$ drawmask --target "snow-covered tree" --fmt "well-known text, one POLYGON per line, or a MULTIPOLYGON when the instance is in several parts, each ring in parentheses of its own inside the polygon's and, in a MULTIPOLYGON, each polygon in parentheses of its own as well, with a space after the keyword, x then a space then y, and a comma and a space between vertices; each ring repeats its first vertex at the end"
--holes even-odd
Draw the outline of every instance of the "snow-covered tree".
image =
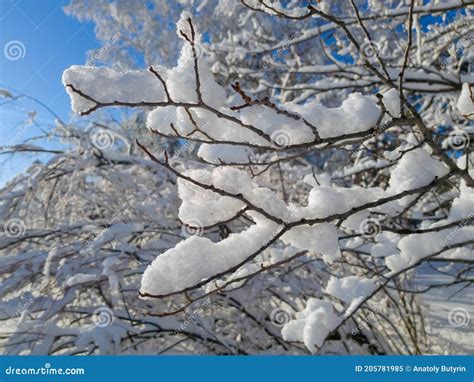
MULTIPOLYGON (((11 297, 34 285, 28 277, 39 274, 51 291, 23 314, 15 336, 9 337, 15 352, 26 349, 39 324, 47 351, 77 353, 100 351, 128 352, 132 351, 249 354, 265 353, 294 354, 408 354, 460 352, 436 336, 426 319, 425 293, 449 287, 472 292, 474 185, 470 138, 474 113, 471 66, 473 37, 471 1, 269 1, 263 0, 180 2, 184 9, 194 3, 196 14, 181 13, 176 33, 182 45, 176 65, 171 58, 175 39, 164 30, 169 46, 156 41, 157 29, 181 7, 157 7, 163 2, 98 2, 96 7, 74 0, 68 8, 71 13, 97 22, 101 37, 118 32, 124 40, 106 50, 116 65, 108 67, 74 66, 64 72, 63 81, 74 111, 89 118, 110 107, 146 110, 146 123, 140 114, 103 131, 104 122, 92 121, 88 129, 58 124, 77 149, 56 155, 41 171, 43 183, 57 178, 66 184, 41 189, 40 197, 30 198, 31 179, 19 178, 4 190, 2 216, 22 220, 29 200, 52 205, 58 226, 53 230, 27 231, 3 242, 2 249, 15 248, 5 259, 11 297), (105 306, 113 325, 90 325, 84 325, 84 316, 93 314, 99 300, 105 306), (133 46, 151 66, 146 70, 123 70, 135 66, 126 53, 133 46), (130 213, 119 222, 99 221, 121 210, 130 213), (113 142, 113 151, 97 147, 97 137, 113 142), (88 230, 88 221, 106 228, 99 235, 88 230), (215 17, 229 21, 206 31, 215 17), (181 200, 177 218, 172 211, 176 195, 181 200), (184 150, 197 146, 198 162, 184 150), (152 62, 158 58, 170 68, 152 62), (111 19, 102 15, 111 10, 111 19)), ((471 317, 465 306, 453 306, 446 315, 446 325, 463 332, 471 317)), ((8 319, 19 297, 9 298, 8 319)))

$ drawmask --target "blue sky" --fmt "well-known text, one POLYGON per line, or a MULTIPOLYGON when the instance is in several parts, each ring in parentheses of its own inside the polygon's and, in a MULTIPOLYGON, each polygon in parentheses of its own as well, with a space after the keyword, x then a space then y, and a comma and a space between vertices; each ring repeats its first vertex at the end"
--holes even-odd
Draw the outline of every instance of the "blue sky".
MULTIPOLYGON (((64 13, 62 9, 70 0, 0 0, 0 89, 6 89, 15 93, 22 93, 36 98, 59 115, 66 122, 71 114, 69 99, 61 83, 61 75, 64 69, 74 64, 84 64, 87 58, 86 51, 101 47, 94 34, 94 25, 90 23, 81 23, 64 13), (20 49, 16 51, 12 48, 11 52, 20 54, 12 60, 8 48, 14 46, 20 49)), ((15 105, 5 104, 5 99, 0 99, 0 145, 10 145, 26 138, 38 135, 39 131, 38 127, 32 126, 25 128, 23 121, 27 119, 26 111, 35 109, 38 113, 37 119, 43 127, 53 123, 53 118, 46 110, 27 102, 21 102, 22 109, 15 105)), ((0 157, 0 187, 13 176, 22 171, 35 159, 45 160, 45 156, 31 155, 17 156, 12 160, 4 155, 0 157)), ((432 18, 422 18, 422 24, 425 28, 432 23, 442 21, 440 17, 432 18)), ((455 12, 448 12, 448 18, 454 16, 455 12)))
MULTIPOLYGON (((94 25, 90 23, 80 23, 75 19, 65 14, 61 8, 69 2, 65 0, 0 0, 0 88, 15 92, 23 93, 36 98, 53 110, 64 120, 68 120, 70 113, 69 99, 61 83, 61 75, 64 69, 71 65, 85 63, 87 50, 101 46, 94 36, 94 25)), ((39 130, 34 126, 27 128, 18 123, 27 119, 26 112, 33 104, 23 101, 24 110, 8 105, 0 106, 0 145, 8 145, 19 136, 26 137, 39 134, 39 130)), ((35 157, 24 157, 6 161, 3 155, 0 159, 0 185, 25 168, 35 157)), ((38 112, 37 120, 50 124, 54 119, 45 110, 35 107, 38 112)), ((5 101, 0 98, 0 104, 5 101)))

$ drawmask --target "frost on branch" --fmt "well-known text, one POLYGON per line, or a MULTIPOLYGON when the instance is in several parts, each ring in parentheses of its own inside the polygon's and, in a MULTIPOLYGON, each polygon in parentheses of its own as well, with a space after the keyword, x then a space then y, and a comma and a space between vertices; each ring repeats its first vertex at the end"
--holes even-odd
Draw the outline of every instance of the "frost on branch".
MULTIPOLYGON (((326 107, 313 100, 304 104, 288 103, 283 106, 277 106, 268 100, 264 102, 253 100, 238 85, 234 86, 235 91, 246 100, 244 104, 231 106, 226 103, 226 90, 216 82, 205 60, 197 56, 196 49, 200 36, 195 32, 189 17, 185 16, 178 24, 180 37, 185 40, 177 66, 171 69, 152 67, 147 71, 132 71, 121 73, 105 68, 73 66, 64 72, 63 81, 72 100, 72 110, 85 115, 104 106, 144 106, 155 107, 148 115, 147 125, 149 129, 165 136, 177 136, 219 145, 240 143, 258 147, 282 147, 289 148, 300 145, 319 143, 327 139, 365 132, 375 128, 377 123, 386 120, 385 113, 376 97, 354 93, 345 99, 339 107, 333 108, 326 107)), ((384 108, 395 113, 399 109, 393 88, 385 94, 387 103, 384 108)), ((203 149, 202 155, 212 163, 226 159, 203 149)), ((237 159, 237 164, 243 160, 241 151, 237 159)), ((234 161, 234 154, 228 158, 234 161)))
MULTIPOLYGON (((266 73, 254 69, 233 67, 236 83, 220 76, 220 86, 199 51, 200 38, 188 14, 182 14, 177 33, 183 44, 177 65, 171 69, 155 66, 140 74, 156 88, 152 97, 141 87, 133 97, 124 88, 111 95, 84 82, 80 77, 89 72, 95 82, 106 88, 110 75, 104 69, 104 79, 90 68, 73 67, 65 73, 65 83, 76 111, 87 114, 106 106, 146 107, 147 137, 187 140, 200 145, 197 153, 202 163, 183 160, 137 140, 145 156, 140 163, 175 176, 180 204, 178 222, 198 232, 197 236, 181 235, 179 244, 147 253, 149 261, 143 274, 140 292, 157 317, 178 314, 196 302, 224 296, 226 309, 236 309, 238 315, 252 314, 247 309, 255 301, 269 300, 267 306, 256 314, 265 333, 277 332, 267 326, 275 303, 301 312, 283 327, 281 334, 286 341, 303 343, 310 352, 329 351, 328 342, 347 340, 354 329, 366 352, 381 353, 391 348, 393 314, 404 317, 405 311, 374 312, 374 305, 384 296, 401 303, 415 319, 408 323, 401 346, 408 352, 420 353, 419 341, 412 334, 421 332, 412 300, 407 305, 413 269, 421 264, 470 259, 473 232, 470 226, 457 227, 472 206, 472 158, 468 144, 453 156, 440 144, 447 132, 437 127, 452 124, 446 110, 452 110, 456 102, 444 94, 457 84, 447 84, 437 74, 423 69, 427 51, 404 62, 401 50, 395 52, 399 57, 386 66, 375 57, 361 57, 360 44, 354 49, 345 35, 335 34, 340 55, 356 55, 353 63, 319 63, 293 66, 275 59, 266 73), (443 100, 432 112, 431 104, 439 92, 443 100), (271 69, 288 70, 284 75, 271 69), (279 83, 285 77, 290 84, 279 83)), ((213 60, 226 51, 225 61, 242 60, 253 51, 223 44, 213 51, 213 60)), ((456 106, 463 116, 470 115, 473 99, 466 83, 456 106)), ((286 18, 286 10, 274 2, 260 11, 286 18)), ((303 13, 295 11, 290 17, 304 18, 316 15, 325 19, 320 6, 303 13)), ((305 32, 302 41, 318 35, 317 29, 305 32)), ((219 61, 213 67, 215 73, 229 69, 219 61)), ((400 19, 408 17, 409 8, 400 8, 400 19)), ((93 279, 80 274, 71 283, 93 279)), ((224 344, 229 347, 241 341, 239 336, 224 344)), ((274 335, 281 347, 300 345, 280 343, 279 333, 274 335)), ((330 19, 324 30, 337 29, 330 19)), ((287 42, 291 46, 300 44, 297 38, 287 42)), ((260 48, 272 50, 267 41, 260 48)), ((459 80, 470 76, 460 73, 459 80)))
POLYGON ((219 144, 210 144, 202 143, 199 149, 198 155, 203 161, 217 165, 221 163, 246 164, 250 162, 254 150, 244 146, 233 145, 219 144))
MULTIPOLYGON (((222 196, 212 191, 203 190, 200 186, 194 185, 183 179, 178 179, 178 194, 182 202, 179 211, 179 219, 185 223, 192 224, 197 222, 202 226, 211 226, 220 222, 229 220, 245 207, 245 203, 227 196, 222 196)), ((213 174, 205 170, 192 170, 186 174, 205 184, 211 184, 213 174)))
POLYGON ((398 193, 423 186, 429 184, 436 177, 440 177, 447 174, 449 171, 447 167, 432 157, 427 151, 421 149, 417 149, 404 155, 392 172, 389 183, 389 190, 393 192, 398 193))
POLYGON ((468 83, 464 83, 462 87, 461 93, 458 99, 457 106, 458 111, 467 119, 474 119, 474 100, 471 88, 468 83))
POLYGON ((315 102, 308 102, 302 105, 292 105, 287 107, 300 114, 317 127, 319 134, 322 138, 341 136, 348 134, 366 131, 375 125, 379 116, 381 111, 374 96, 365 96, 359 93, 353 93, 343 101, 341 106, 334 108, 328 108, 315 102))
POLYGON ((280 221, 290 221, 292 213, 284 202, 269 188, 261 187, 255 182, 250 177, 245 171, 229 167, 219 167, 212 170, 190 170, 182 174, 187 177, 178 180, 179 193, 180 197, 191 196, 196 198, 184 200, 180 210, 180 217, 185 220, 190 219, 205 220, 204 225, 211 225, 228 219, 244 207, 249 207, 266 213, 280 221), (200 184, 212 187, 209 191, 202 190, 200 184), (199 183, 197 186, 185 178, 192 179, 199 183), (204 207, 210 208, 212 203, 217 203, 210 211, 204 207))
POLYGON ((474 216, 474 190, 461 183, 459 196, 453 199, 451 209, 448 217, 430 225, 426 224, 427 228, 435 229, 437 231, 418 234, 413 234, 402 238, 398 244, 400 254, 395 254, 386 258, 386 264, 392 272, 398 272, 406 268, 414 265, 421 260, 430 257, 437 258, 464 259, 473 257, 473 250, 466 248, 462 248, 464 243, 473 241, 474 235, 474 227, 468 225, 474 216), (448 225, 449 228, 441 228, 448 225), (454 228, 451 226, 455 224, 454 228))
POLYGON ((344 322, 353 310, 360 306, 363 301, 375 291, 376 287, 374 283, 370 280, 355 276, 351 276, 341 279, 331 277, 328 283, 325 292, 350 305, 345 311, 338 313, 331 302, 313 298, 309 299, 304 310, 296 314, 296 319, 289 322, 283 327, 282 332, 283 338, 288 341, 296 341, 303 342, 308 350, 313 353, 320 349, 330 334, 344 322))
POLYGON ((331 295, 348 304, 360 302, 360 299, 367 297, 374 291, 375 287, 373 281, 357 276, 349 276, 342 279, 339 279, 335 277, 331 277, 326 287, 325 291, 331 295))
POLYGON ((282 330, 282 336, 287 341, 296 341, 303 342, 310 352, 316 352, 323 344, 328 335, 340 324, 341 318, 335 313, 333 304, 327 301, 313 298, 308 300, 306 307, 303 311, 297 313, 296 318, 285 325, 282 330))
POLYGON ((120 72, 104 67, 99 68, 75 65, 66 70, 63 74, 62 80, 71 99, 71 104, 72 110, 78 113, 84 113, 94 107, 97 103, 87 99, 90 97, 97 101, 104 104, 112 104, 117 101, 125 103, 156 102, 165 100, 165 94, 163 85, 154 78, 153 74, 147 71, 143 71, 133 70, 124 72, 120 72), (72 89, 80 89, 81 92, 89 97, 85 97, 72 89))
POLYGON ((304 250, 308 250, 314 254, 321 254, 327 263, 331 263, 340 258, 340 253, 337 230, 334 224, 326 223, 322 223, 311 226, 300 226, 292 229, 283 235, 282 240, 285 244, 291 245, 304 250))
MULTIPOLYGON (((438 232, 432 232, 421 234, 415 234, 404 237, 399 243, 400 254, 393 255, 386 258, 386 263, 390 270, 395 273, 416 265, 419 261, 439 254, 441 258, 450 258, 452 254, 456 253, 455 250, 448 250, 452 246, 455 248, 464 243, 471 241, 474 236, 474 227, 463 227, 456 230, 456 234, 449 241, 445 238, 449 238, 453 231, 452 229, 441 230, 438 232)), ((460 253, 459 254, 471 257, 473 253, 471 249, 460 253)), ((456 259, 456 256, 451 257, 456 259)))
POLYGON ((250 214, 256 221, 255 225, 240 233, 231 234, 228 238, 216 243, 206 238, 193 236, 180 243, 174 248, 158 256, 145 272, 142 280, 141 293, 145 295, 162 296, 179 292, 205 282, 219 274, 224 274, 244 261, 276 236, 278 226, 256 214, 250 214))

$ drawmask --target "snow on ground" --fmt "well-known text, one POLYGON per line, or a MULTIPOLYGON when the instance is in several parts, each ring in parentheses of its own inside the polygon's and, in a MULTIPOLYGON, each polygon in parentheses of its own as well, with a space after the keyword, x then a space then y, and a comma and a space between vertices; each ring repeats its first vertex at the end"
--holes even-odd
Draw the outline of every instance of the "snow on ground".
MULTIPOLYGON (((422 296, 426 309, 426 317, 428 324, 428 335, 433 345, 430 353, 437 354, 474 354, 474 296, 471 288, 462 289, 462 285, 456 285, 451 287, 431 289, 422 296)), ((430 266, 426 264, 418 269, 415 280, 416 283, 420 289, 429 285, 445 283, 450 281, 450 277, 439 274, 429 267, 430 266)))

